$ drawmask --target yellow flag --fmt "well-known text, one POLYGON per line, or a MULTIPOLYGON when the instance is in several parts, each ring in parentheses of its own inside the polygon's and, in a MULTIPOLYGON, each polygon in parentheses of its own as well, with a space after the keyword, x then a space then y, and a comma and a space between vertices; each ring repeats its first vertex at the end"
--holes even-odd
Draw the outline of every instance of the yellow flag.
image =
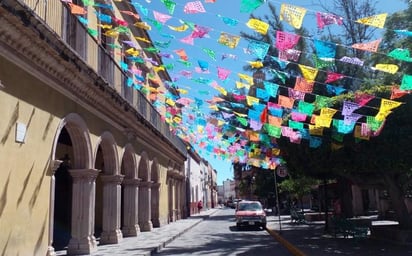
POLYGON ((259 98, 258 98, 251 96, 246 96, 246 101, 249 106, 251 106, 255 104, 258 104, 259 102, 259 98))
POLYGON ((380 14, 363 18, 357 20, 356 22, 380 28, 383 28, 388 14, 387 13, 383 13, 381 14, 380 14))
POLYGON ((249 20, 246 24, 248 27, 252 29, 261 34, 266 35, 269 27, 269 23, 268 25, 267 23, 257 19, 252 19, 254 18, 250 19, 249 20))
POLYGON ((272 155, 276 155, 276 156, 280 154, 280 149, 278 148, 272 148, 272 155))
POLYGON ((157 66, 159 67, 154 66, 153 69, 156 73, 160 71, 165 71, 165 70, 164 66, 157 66))
POLYGON ((249 89, 250 88, 250 84, 246 84, 238 81, 236 81, 236 88, 240 89, 243 88, 249 89))
POLYGON ((219 43, 223 45, 227 46, 230 48, 236 48, 240 40, 240 36, 233 35, 223 32, 222 31, 218 40, 219 43))
POLYGON ((238 75, 241 79, 245 80, 248 84, 253 85, 253 77, 249 76, 245 74, 238 73, 238 75))
POLYGON ((320 117, 325 118, 330 118, 330 120, 337 111, 336 109, 328 108, 322 108, 321 110, 320 117))
POLYGON ((255 69, 263 67, 263 63, 260 61, 249 61, 249 63, 252 68, 257 68, 255 69))
POLYGON ((179 88, 176 90, 181 94, 187 94, 188 92, 188 90, 179 88))
POLYGON ((284 20, 292 26, 297 29, 300 29, 302 25, 303 19, 306 13, 306 9, 304 8, 288 4, 281 4, 280 17, 280 21, 284 20))
POLYGON ((138 22, 134 23, 134 25, 135 26, 142 29, 147 30, 151 30, 151 26, 150 26, 145 22, 138 22))
POLYGON ((319 127, 314 125, 309 124, 309 131, 310 135, 317 135, 322 136, 323 134, 323 127, 319 127))
POLYGON ((394 74, 398 71, 399 67, 397 65, 393 64, 376 64, 375 69, 392 74, 394 74))
POLYGON ((306 80, 310 82, 315 80, 316 77, 318 72, 318 69, 312 67, 299 64, 300 65, 298 65, 301 70, 303 76, 306 80))
POLYGON ((151 43, 151 41, 143 37, 136 37, 138 36, 134 37, 136 39, 143 42, 150 43, 151 43))
POLYGON ((119 32, 115 30, 109 30, 105 32, 104 35, 108 37, 117 38, 119 34, 119 32))
POLYGON ((175 106, 175 102, 172 100, 168 98, 166 101, 167 104, 171 106, 175 106))
POLYGON ((112 27, 112 25, 104 24, 97 24, 97 26, 102 28, 105 29, 111 29, 112 27))
POLYGON ((219 107, 218 109, 217 105, 211 105, 208 107, 214 111, 219 111, 219 107))
POLYGON ((389 114, 393 112, 391 111, 383 111, 381 110, 376 114, 375 119, 376 120, 381 122, 384 121, 389 114))
POLYGON ((332 118, 322 116, 318 116, 316 119, 316 127, 324 127, 329 128, 331 124, 332 120, 332 118))
POLYGON ((184 24, 184 25, 177 27, 172 26, 168 25, 169 29, 170 29, 177 32, 182 32, 186 31, 189 27, 188 25, 184 24))
POLYGON ((130 48, 126 50, 125 53, 126 53, 135 57, 139 56, 140 52, 134 48, 130 48))
POLYGON ((222 94, 222 95, 226 96, 227 94, 227 92, 225 88, 218 86, 219 87, 214 88, 222 94))
POLYGON ((243 114, 238 112, 233 111, 233 112, 236 116, 243 117, 247 117, 247 114, 243 114))
POLYGON ((403 103, 401 102, 399 102, 382 98, 380 107, 379 112, 386 112, 398 107, 403 103))

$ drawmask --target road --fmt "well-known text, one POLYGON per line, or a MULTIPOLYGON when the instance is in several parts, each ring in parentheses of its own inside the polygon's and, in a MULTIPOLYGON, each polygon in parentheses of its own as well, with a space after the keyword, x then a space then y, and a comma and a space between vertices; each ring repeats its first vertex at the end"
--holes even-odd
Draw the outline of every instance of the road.
POLYGON ((169 255, 204 255, 213 256, 244 255, 256 255, 263 256, 267 255, 286 256, 292 255, 266 231, 261 229, 253 228, 243 228, 239 231, 235 226, 234 209, 228 208, 218 210, 218 211, 208 219, 197 225, 170 243, 157 254, 162 256, 169 255))

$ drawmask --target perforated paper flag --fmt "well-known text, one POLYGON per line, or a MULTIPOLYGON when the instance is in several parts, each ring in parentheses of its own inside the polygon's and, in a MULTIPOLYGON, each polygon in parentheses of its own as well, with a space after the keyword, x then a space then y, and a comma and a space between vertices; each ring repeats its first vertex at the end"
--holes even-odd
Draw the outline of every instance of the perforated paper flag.
POLYGON ((248 27, 252 29, 261 34, 266 35, 269 28, 269 24, 260 20, 251 18, 246 24, 248 27))
POLYGON ((362 50, 367 51, 373 52, 377 52, 378 47, 382 40, 383 39, 380 39, 366 43, 361 43, 353 44, 352 47, 353 48, 362 50))
POLYGON ((233 35, 223 32, 222 31, 218 40, 219 43, 223 45, 227 46, 230 48, 236 48, 240 40, 240 36, 233 35))
POLYGON ((203 13, 207 12, 206 11, 203 6, 201 2, 202 1, 192 1, 194 2, 189 2, 185 4, 184 9, 183 11, 188 14, 203 13))
POLYGON ((296 45, 299 41, 300 37, 301 36, 293 33, 292 33, 281 31, 277 30, 279 31, 276 31, 276 48, 280 50, 285 50, 290 49, 296 46, 296 45))
POLYGON ((305 15, 307 10, 304 8, 288 4, 281 4, 280 17, 281 22, 283 20, 290 24, 292 26, 297 29, 300 29, 302 25, 303 19, 305 15))
POLYGON ((327 25, 335 24, 340 25, 344 24, 343 23, 343 18, 339 16, 329 13, 325 13, 317 12, 316 15, 317 24, 318 28, 322 29, 327 25))
POLYGON ((363 18, 357 20, 358 23, 362 23, 363 24, 372 26, 380 28, 383 28, 388 14, 387 13, 384 13, 380 14, 363 18))

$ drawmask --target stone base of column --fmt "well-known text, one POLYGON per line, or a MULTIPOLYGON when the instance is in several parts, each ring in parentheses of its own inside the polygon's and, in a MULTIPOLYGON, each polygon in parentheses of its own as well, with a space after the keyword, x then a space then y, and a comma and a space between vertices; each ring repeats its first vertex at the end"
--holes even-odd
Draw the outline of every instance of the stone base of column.
POLYGON ((141 224, 139 223, 140 228, 142 232, 152 231, 151 230, 153 229, 153 225, 151 221, 147 221, 147 222, 141 224))
POLYGON ((140 230, 139 225, 134 225, 136 226, 127 227, 123 227, 122 229, 123 237, 130 237, 137 236, 140 232, 140 230))
POLYGON ((117 230, 109 231, 103 231, 100 238, 100 244, 116 244, 120 242, 122 240, 123 236, 121 231, 119 230, 121 229, 115 229, 117 230))
POLYGON ((69 243, 67 253, 69 255, 73 255, 90 254, 96 251, 97 249, 97 244, 96 240, 94 236, 88 236, 90 237, 82 238, 83 239, 72 238, 69 243))
POLYGON ((156 218, 151 220, 152 222, 153 227, 155 228, 160 227, 160 222, 159 218, 156 218))
POLYGON ((46 256, 56 256, 56 251, 55 253, 54 247, 50 246, 49 245, 47 251, 46 256))

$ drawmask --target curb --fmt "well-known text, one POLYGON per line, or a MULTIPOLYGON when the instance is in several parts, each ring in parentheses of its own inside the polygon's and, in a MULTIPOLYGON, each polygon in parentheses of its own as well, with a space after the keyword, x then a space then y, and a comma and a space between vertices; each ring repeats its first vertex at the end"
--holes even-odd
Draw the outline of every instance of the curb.
POLYGON ((306 256, 306 254, 304 253, 296 247, 291 243, 285 239, 275 231, 270 229, 266 229, 266 231, 280 243, 290 252, 295 256, 306 256))

